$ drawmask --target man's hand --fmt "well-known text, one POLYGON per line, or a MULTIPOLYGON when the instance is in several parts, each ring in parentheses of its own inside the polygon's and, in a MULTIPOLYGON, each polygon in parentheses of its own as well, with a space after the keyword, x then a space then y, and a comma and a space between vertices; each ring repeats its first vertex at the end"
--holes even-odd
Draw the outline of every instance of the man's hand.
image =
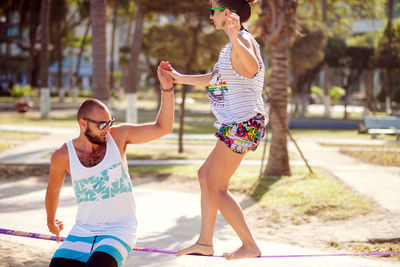
POLYGON ((59 242, 60 242, 60 233, 63 229, 64 227, 62 222, 56 219, 56 220, 48 222, 48 228, 50 232, 56 235, 56 241, 59 242))
POLYGON ((168 61, 162 61, 158 67, 157 72, 158 78, 163 89, 168 89, 173 87, 173 79, 169 73, 167 73, 174 70, 172 68, 168 61))

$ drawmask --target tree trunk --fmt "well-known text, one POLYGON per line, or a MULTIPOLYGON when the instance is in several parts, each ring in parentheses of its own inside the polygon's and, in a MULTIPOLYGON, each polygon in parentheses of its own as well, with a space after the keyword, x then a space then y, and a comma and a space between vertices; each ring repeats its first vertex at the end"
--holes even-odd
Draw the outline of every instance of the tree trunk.
MULTIPOLYGON (((385 103, 385 110, 388 115, 391 114, 392 107, 391 106, 392 79, 391 74, 392 71, 391 68, 387 68, 387 84, 385 92, 386 92, 385 103)), ((391 50, 393 49, 392 44, 392 33, 393 24, 392 22, 393 18, 394 4, 394 0, 388 0, 388 29, 389 33, 388 40, 388 45, 391 50)))
POLYGON ((263 176, 274 176, 291 175, 288 153, 287 142, 288 118, 287 111, 288 95, 287 91, 288 85, 288 62, 289 52, 288 48, 271 47, 270 51, 271 65, 272 69, 271 78, 271 90, 269 102, 274 106, 270 108, 271 131, 272 135, 271 140, 270 151, 267 165, 263 176))
MULTIPOLYGON (((122 85, 122 90, 121 88, 119 97, 122 102, 123 99, 123 95, 125 92, 127 87, 128 81, 127 82, 128 78, 129 71, 128 66, 123 66, 122 85)), ((126 42, 124 45, 124 46, 131 45, 132 43, 131 39, 132 33, 132 26, 135 19, 135 12, 132 12, 129 22, 127 35, 126 42)))
POLYGON ((158 65, 152 65, 148 59, 147 57, 147 66, 150 72, 150 76, 151 75, 154 82, 153 85, 153 91, 156 97, 157 105, 156 111, 157 109, 158 111, 161 105, 161 95, 160 84, 157 73, 158 65))
POLYGON ((113 90, 114 86, 114 61, 115 33, 117 25, 117 18, 118 12, 119 0, 114 0, 113 15, 112 34, 111 44, 110 59, 110 79, 109 77, 110 83, 110 89, 113 90))
POLYGON ((298 0, 264 0, 261 4, 262 13, 260 18, 262 31, 261 32, 266 44, 269 48, 272 69, 271 76, 271 92, 269 101, 270 105, 270 111, 271 131, 272 135, 268 162, 263 176, 274 176, 291 175, 290 169, 287 144, 288 126, 288 116, 287 112, 288 98, 288 65, 289 51, 290 47, 293 43, 296 33, 298 33, 298 27, 296 13, 298 4, 298 0))
MULTIPOLYGON (((62 74, 63 60, 63 50, 62 43, 61 30, 57 30, 56 37, 57 35, 56 46, 56 50, 58 66, 57 73, 56 85, 59 96, 60 97, 59 102, 62 103, 64 102, 64 93, 63 82, 62 78, 63 78, 62 74)), ((57 29, 61 29, 61 20, 57 18, 56 24, 57 22, 57 29)))
POLYGON ((128 101, 126 112, 126 122, 133 123, 137 123, 138 121, 136 101, 137 97, 137 93, 139 82, 139 57, 142 45, 143 27, 144 21, 144 17, 142 13, 142 1, 140 0, 138 2, 138 10, 136 16, 135 26, 135 30, 133 39, 131 47, 130 59, 127 72, 126 71, 127 79, 127 85, 126 89, 128 100, 132 99, 132 103, 128 101))
POLYGON ((106 0, 91 0, 90 13, 90 18, 92 22, 92 50, 93 56, 92 75, 93 93, 93 97, 103 102, 108 106, 109 104, 108 70, 107 66, 106 25, 106 0))
POLYGON ((330 80, 329 72, 329 68, 327 64, 325 63, 323 67, 323 94, 324 92, 323 96, 324 114, 324 118, 329 118, 331 117, 331 113, 330 109, 331 99, 329 93, 329 78, 330 80))
MULTIPOLYGON (((185 107, 185 99, 188 88, 187 84, 182 87, 182 101, 180 107, 180 112, 178 142, 178 152, 181 153, 184 151, 183 144, 184 125, 185 107)), ((198 35, 202 28, 201 20, 199 20, 197 26, 193 30, 193 44, 192 46, 191 53, 186 64, 185 71, 185 73, 190 73, 191 71, 192 65, 197 52, 199 43, 198 36, 198 35)))
POLYGON ((84 36, 81 43, 79 52, 78 56, 75 70, 73 75, 72 84, 73 98, 73 102, 76 103, 78 99, 78 94, 79 90, 77 84, 79 77, 81 61, 84 52, 84 48, 86 44, 91 24, 91 20, 89 18, 85 31, 84 36))
POLYGON ((309 100, 309 95, 308 91, 304 86, 301 91, 301 111, 300 118, 305 118, 308 110, 309 100))
POLYGON ((391 68, 387 68, 386 70, 387 76, 387 84, 385 87, 385 111, 387 115, 390 115, 392 112, 391 100, 392 84, 392 72, 391 68))
POLYGON ((34 77, 33 73, 35 57, 35 54, 36 30, 38 28, 33 25, 30 25, 29 28, 29 55, 27 67, 27 83, 33 87, 34 87, 36 82, 34 81, 34 77))
POLYGON ((347 109, 349 102, 349 86, 344 86, 345 91, 344 102, 344 115, 343 119, 346 120, 348 119, 348 113, 347 109))
POLYGON ((51 0, 42 0, 41 5, 40 14, 41 36, 41 42, 40 65, 41 97, 41 103, 40 107, 41 113, 41 117, 44 119, 50 119, 50 94, 48 86, 48 62, 49 54, 48 50, 49 28, 50 6, 51 0))

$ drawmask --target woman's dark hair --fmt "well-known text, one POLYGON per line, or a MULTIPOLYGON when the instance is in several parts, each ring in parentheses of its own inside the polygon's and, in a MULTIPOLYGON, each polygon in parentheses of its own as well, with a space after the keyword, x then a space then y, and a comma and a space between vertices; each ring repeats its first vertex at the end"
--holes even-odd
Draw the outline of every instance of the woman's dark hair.
POLYGON ((249 19, 251 15, 251 5, 257 1, 258 0, 216 0, 219 6, 224 7, 235 10, 237 15, 239 15, 240 19, 240 23, 242 24, 249 20, 249 19))

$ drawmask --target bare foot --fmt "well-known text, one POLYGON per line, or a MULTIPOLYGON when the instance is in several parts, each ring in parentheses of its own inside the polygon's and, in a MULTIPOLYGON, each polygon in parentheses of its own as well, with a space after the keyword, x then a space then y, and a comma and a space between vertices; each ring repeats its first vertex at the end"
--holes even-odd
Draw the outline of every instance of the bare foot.
POLYGON ((243 246, 232 252, 222 254, 228 260, 238 259, 245 258, 259 257, 261 256, 261 252, 258 247, 255 247, 243 246))
POLYGON ((206 245, 198 243, 196 243, 191 246, 184 249, 180 250, 176 253, 176 256, 180 256, 192 254, 198 254, 202 255, 211 256, 214 254, 213 246, 211 245, 206 245))

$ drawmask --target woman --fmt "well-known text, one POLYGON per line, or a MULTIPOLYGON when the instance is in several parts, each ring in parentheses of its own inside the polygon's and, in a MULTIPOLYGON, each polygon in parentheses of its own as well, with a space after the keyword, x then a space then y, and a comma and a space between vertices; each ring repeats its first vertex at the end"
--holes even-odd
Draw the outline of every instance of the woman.
POLYGON ((241 162, 246 152, 256 149, 265 133, 265 126, 268 121, 262 98, 262 91, 265 71, 258 45, 250 33, 241 25, 251 17, 251 4, 257 0, 212 0, 210 18, 214 23, 217 30, 223 30, 229 38, 229 43, 221 50, 219 59, 214 68, 212 73, 201 75, 183 75, 174 70, 169 72, 175 83, 193 85, 208 86, 209 101, 213 112, 217 120, 214 126, 218 129, 216 136, 218 140, 216 145, 198 172, 198 176, 201 189, 201 228, 199 237, 196 243, 189 247, 178 251, 177 256, 192 254, 213 255, 213 232, 218 209, 235 231, 242 242, 242 246, 233 252, 223 254, 226 259, 234 259, 250 257, 259 257, 261 253, 246 223, 241 209, 228 190, 229 181, 241 162))

